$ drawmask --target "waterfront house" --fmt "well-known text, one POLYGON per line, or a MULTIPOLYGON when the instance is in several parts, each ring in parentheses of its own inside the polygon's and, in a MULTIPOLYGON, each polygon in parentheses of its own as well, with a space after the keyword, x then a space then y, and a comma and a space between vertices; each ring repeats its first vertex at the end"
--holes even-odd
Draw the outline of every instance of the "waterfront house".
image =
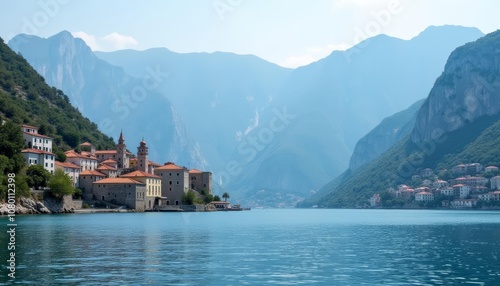
POLYGON ((144 211, 146 208, 146 184, 130 178, 106 178, 101 180, 93 182, 93 191, 96 199, 119 205, 124 205, 131 209, 134 209, 138 211, 144 211))
POLYGON ((188 192, 189 188, 189 173, 187 168, 176 165, 172 162, 168 162, 163 166, 154 169, 154 174, 161 177, 161 196, 168 198, 166 202, 167 205, 178 205, 182 204, 182 195, 188 192))
POLYGON ((93 186, 93 182, 101 180, 103 179, 107 176, 103 174, 96 170, 85 170, 87 171, 82 171, 80 174, 79 182, 80 187, 83 191, 83 199, 90 200, 94 199, 93 186))
POLYGON ((471 208, 476 206, 477 202, 477 200, 475 199, 456 199, 458 200, 451 201, 450 206, 454 208, 471 208))
POLYGON ((434 194, 430 193, 432 192, 428 192, 422 191, 424 192, 418 192, 415 196, 415 200, 421 202, 426 202, 433 201, 434 199, 434 194))
POLYGON ((137 170, 136 171, 122 175, 121 174, 121 178, 127 178, 144 183, 146 186, 146 209, 151 209, 160 204, 159 200, 161 199, 161 177, 143 171, 137 170))

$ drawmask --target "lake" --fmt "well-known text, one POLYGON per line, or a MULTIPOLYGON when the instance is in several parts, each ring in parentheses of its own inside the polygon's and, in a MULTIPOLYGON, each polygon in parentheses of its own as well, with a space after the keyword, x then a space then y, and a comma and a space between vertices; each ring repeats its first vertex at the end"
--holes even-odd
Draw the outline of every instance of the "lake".
MULTIPOLYGON (((15 282, 27 285, 337 285, 500 285, 500 212, 488 211, 381 210, 270 209, 237 212, 189 213, 120 213, 17 216, 16 243, 16 258, 17 266, 15 282)), ((7 217, 0 217, 5 233, 0 238, 2 264, 7 266, 7 217)), ((7 282, 5 267, 2 267, 1 282, 7 282)))

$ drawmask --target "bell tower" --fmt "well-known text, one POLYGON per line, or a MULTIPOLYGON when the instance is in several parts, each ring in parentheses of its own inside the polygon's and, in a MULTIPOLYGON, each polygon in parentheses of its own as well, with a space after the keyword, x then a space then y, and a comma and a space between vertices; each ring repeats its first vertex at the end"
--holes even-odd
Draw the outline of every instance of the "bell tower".
POLYGON ((128 168, 129 166, 126 154, 126 146, 124 138, 122 132, 120 132, 120 136, 118 141, 116 153, 117 153, 117 159, 116 157, 117 164, 119 169, 128 168))
POLYGON ((140 146, 136 148, 138 149, 137 154, 137 169, 144 172, 148 172, 148 148, 146 145, 146 141, 145 143, 144 139, 140 142, 140 146))

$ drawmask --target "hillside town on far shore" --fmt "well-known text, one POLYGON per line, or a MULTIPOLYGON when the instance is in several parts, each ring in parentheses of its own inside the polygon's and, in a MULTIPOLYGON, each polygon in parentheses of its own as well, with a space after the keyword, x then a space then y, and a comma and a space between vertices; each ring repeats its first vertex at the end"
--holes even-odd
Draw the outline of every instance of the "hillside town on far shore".
POLYGON ((400 206, 413 207, 427 207, 463 209, 500 207, 500 174, 498 166, 489 166, 485 167, 479 163, 472 163, 468 164, 460 164, 453 167, 451 171, 443 170, 436 175, 432 169, 427 168, 422 170, 417 174, 412 177, 412 181, 420 186, 413 188, 405 184, 400 185, 396 188, 389 188, 383 193, 374 194, 369 200, 370 207, 396 207, 400 206), (389 199, 391 204, 386 204, 389 199))
MULTIPOLYGON (((35 164, 41 165, 49 172, 53 174, 56 168, 62 169, 71 179, 75 187, 81 189, 83 201, 98 202, 126 207, 137 211, 160 210, 181 210, 183 195, 190 191, 212 195, 212 173, 183 167, 170 162, 161 165, 148 159, 149 149, 146 142, 142 140, 137 148, 137 157, 127 150, 123 133, 121 132, 115 150, 98 150, 89 142, 80 143, 80 151, 70 150, 65 152, 66 158, 65 162, 55 161, 55 155, 52 151, 52 138, 39 134, 37 127, 22 124, 21 129, 26 148, 21 152, 28 166, 35 164)), ((230 203, 225 201, 213 201, 207 205, 213 210, 225 210, 231 208, 230 203)))

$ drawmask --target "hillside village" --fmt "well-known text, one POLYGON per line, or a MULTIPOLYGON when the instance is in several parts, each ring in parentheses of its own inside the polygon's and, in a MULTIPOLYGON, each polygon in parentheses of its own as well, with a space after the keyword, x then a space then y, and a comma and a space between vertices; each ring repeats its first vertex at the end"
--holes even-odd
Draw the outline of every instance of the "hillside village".
POLYGON ((489 166, 485 167, 479 163, 472 163, 468 164, 460 164, 453 167, 451 171, 445 170, 440 171, 439 174, 435 174, 433 170, 428 168, 422 170, 417 174, 413 175, 412 180, 413 185, 419 185, 414 188, 405 184, 400 185, 396 188, 389 188, 383 194, 378 193, 372 196, 369 201, 371 207, 393 207, 397 206, 402 207, 439 207, 460 209, 498 207, 500 206, 500 172, 498 166, 489 166))
MULTIPOLYGON (((82 197, 84 201, 97 201, 124 206, 137 211, 158 210, 179 210, 184 195, 191 190, 200 194, 212 194, 212 173, 183 167, 170 162, 161 165, 148 159, 149 149, 146 142, 142 140, 137 148, 137 156, 128 151, 124 136, 121 131, 115 150, 98 150, 89 142, 84 142, 79 145, 79 151, 71 150, 65 152, 66 160, 61 162, 55 160, 56 155, 52 151, 52 144, 53 138, 38 133, 38 128, 34 126, 22 125, 21 129, 26 148, 21 152, 28 166, 35 164, 41 165, 52 174, 58 168, 63 170, 71 179, 75 187, 82 190, 82 197)), ((216 209, 224 209, 230 207, 229 202, 215 201, 210 204, 216 209)))

